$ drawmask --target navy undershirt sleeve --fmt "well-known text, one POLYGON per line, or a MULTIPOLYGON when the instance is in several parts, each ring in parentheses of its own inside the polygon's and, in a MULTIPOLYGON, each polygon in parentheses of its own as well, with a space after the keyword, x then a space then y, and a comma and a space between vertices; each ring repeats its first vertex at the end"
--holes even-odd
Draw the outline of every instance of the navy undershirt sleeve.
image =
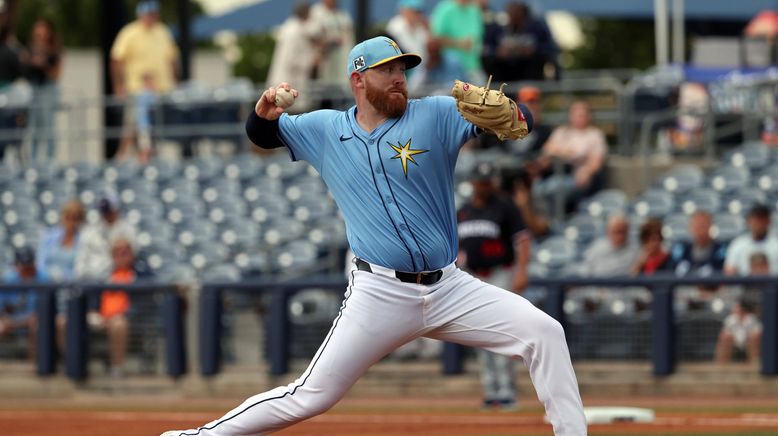
POLYGON ((285 146, 279 135, 279 122, 277 119, 272 121, 259 117, 255 111, 251 111, 245 126, 247 137, 257 146, 264 149, 271 149, 283 147, 285 146))

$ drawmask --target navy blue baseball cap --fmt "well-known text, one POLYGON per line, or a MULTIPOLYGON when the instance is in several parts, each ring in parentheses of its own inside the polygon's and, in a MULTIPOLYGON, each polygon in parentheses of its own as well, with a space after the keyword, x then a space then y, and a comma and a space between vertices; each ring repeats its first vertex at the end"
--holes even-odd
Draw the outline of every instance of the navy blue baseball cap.
POLYGON ((384 36, 379 36, 364 41, 353 47, 349 54, 347 70, 349 77, 354 71, 363 72, 370 68, 376 67, 396 59, 401 59, 405 61, 407 70, 413 68, 421 63, 421 58, 418 54, 403 53, 395 41, 388 37, 384 36))

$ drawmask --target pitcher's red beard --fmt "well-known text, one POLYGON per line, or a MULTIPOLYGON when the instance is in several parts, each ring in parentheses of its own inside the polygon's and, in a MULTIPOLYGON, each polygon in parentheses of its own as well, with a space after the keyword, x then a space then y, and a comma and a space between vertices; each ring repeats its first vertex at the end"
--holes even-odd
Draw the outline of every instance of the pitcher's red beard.
POLYGON ((380 113, 389 118, 400 118, 404 113, 407 106, 407 90, 403 88, 392 88, 386 92, 376 87, 374 87, 366 80, 366 97, 369 103, 380 113))

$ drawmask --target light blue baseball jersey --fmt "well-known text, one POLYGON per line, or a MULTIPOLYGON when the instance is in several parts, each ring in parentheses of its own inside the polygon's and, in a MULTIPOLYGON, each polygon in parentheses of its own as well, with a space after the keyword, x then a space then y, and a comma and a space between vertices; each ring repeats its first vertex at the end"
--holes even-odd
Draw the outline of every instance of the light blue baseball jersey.
POLYGON ((371 132, 364 131, 355 119, 356 106, 346 111, 322 110, 294 116, 283 114, 279 120, 280 137, 289 149, 293 160, 305 160, 314 166, 328 187, 345 219, 348 241, 355 255, 368 262, 401 271, 413 272, 437 270, 453 262, 457 254, 457 226, 454 201, 454 168, 461 145, 477 134, 476 127, 461 117, 452 97, 429 97, 421 99, 410 99, 404 116, 387 120, 371 132))

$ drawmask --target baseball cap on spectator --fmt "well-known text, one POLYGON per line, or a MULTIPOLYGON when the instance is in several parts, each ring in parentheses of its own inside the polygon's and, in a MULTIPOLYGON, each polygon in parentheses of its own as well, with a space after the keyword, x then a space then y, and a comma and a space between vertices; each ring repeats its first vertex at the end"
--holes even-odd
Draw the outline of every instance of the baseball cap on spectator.
POLYGON ((748 211, 747 217, 761 218, 768 219, 771 217, 771 212, 770 208, 762 204, 756 204, 748 211))
POLYGON ((419 11, 423 11, 425 6, 424 0, 400 0, 398 4, 398 8, 404 8, 411 9, 419 11))
POLYGON ((520 88, 517 95, 518 102, 528 103, 526 102, 535 102, 539 101, 541 94, 540 89, 534 86, 525 86, 520 88))
POLYGON ((22 265, 27 266, 35 264, 35 252, 31 247, 27 246, 23 246, 16 249, 14 259, 16 265, 22 265))
POLYGON ((151 13, 155 13, 159 12, 159 4, 157 1, 150 0, 146 1, 142 1, 136 5, 136 16, 140 17, 151 13))
POLYGON ((347 69, 349 77, 354 71, 361 72, 379 66, 396 59, 401 59, 405 61, 407 70, 413 68, 421 63, 421 58, 418 54, 403 53, 395 41, 386 36, 379 36, 361 42, 353 47, 349 54, 347 69))
POLYGON ((469 179, 472 181, 483 181, 490 180, 497 176, 495 167, 487 162, 482 162, 475 166, 471 172, 469 179))
POLYGON ((103 215, 114 211, 118 211, 119 207, 119 201, 116 193, 110 190, 105 190, 101 195, 97 202, 97 208, 99 212, 103 215))

